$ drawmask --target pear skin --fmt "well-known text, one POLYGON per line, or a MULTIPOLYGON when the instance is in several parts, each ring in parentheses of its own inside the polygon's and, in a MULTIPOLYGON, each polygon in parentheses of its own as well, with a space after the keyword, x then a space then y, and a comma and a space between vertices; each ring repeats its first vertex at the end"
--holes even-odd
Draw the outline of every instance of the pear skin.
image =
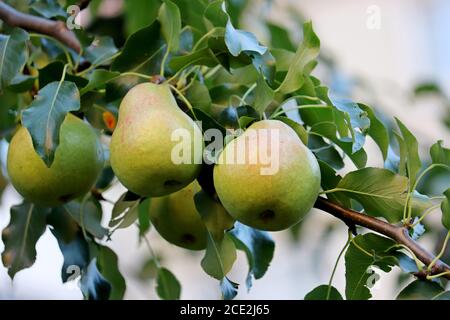
MULTIPOLYGON (((202 250, 206 248, 207 238, 207 230, 203 221, 195 206, 194 195, 202 189, 196 180, 189 185, 181 190, 164 197, 152 198, 149 210, 149 215, 152 223, 161 236, 169 242, 180 247, 192 250, 202 250)), ((213 211, 220 216, 216 221, 223 221, 223 225, 229 226, 233 224, 233 219, 229 216, 221 205, 217 202, 217 208, 213 211)))
POLYGON ((56 150, 53 164, 48 168, 34 149, 31 136, 25 127, 21 127, 11 140, 8 153, 7 168, 10 179, 16 190, 27 200, 39 206, 48 207, 57 206, 82 195, 88 192, 96 181, 104 165, 103 149, 95 132, 90 126, 72 114, 68 114, 62 124, 60 131, 60 142, 56 150))
POLYGON ((192 119, 179 109, 169 87, 164 84, 143 83, 135 86, 124 97, 120 106, 118 124, 113 134, 110 147, 111 157, 111 165, 115 174, 123 185, 134 193, 147 197, 154 197, 163 196, 179 190, 186 186, 196 178, 201 168, 203 141, 201 131, 192 119), (175 163, 172 158, 172 151, 179 142, 171 137, 175 129, 185 129, 184 131, 190 139, 189 161, 182 163, 175 163))
POLYGON ((320 190, 320 169, 317 161, 313 154, 301 141, 293 129, 279 120, 265 120, 254 123, 240 136, 228 143, 220 155, 214 169, 214 182, 217 194, 228 213, 237 220, 247 225, 258 229, 270 231, 277 231, 285 229, 299 222, 312 208, 320 190), (259 143, 262 129, 274 130, 278 132, 278 146, 274 149, 270 143, 259 143), (253 157, 261 153, 273 158, 278 157, 278 170, 273 170, 267 174, 267 161, 262 161, 260 157, 253 157), (244 161, 225 161, 236 151, 236 157, 245 155, 244 161))

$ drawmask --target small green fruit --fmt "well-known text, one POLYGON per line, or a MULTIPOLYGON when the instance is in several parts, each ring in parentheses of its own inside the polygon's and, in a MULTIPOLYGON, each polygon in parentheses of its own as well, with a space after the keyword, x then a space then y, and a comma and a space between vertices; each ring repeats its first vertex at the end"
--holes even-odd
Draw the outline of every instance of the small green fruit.
POLYGON ((163 196, 179 190, 186 186, 196 178, 201 167, 203 142, 201 132, 198 126, 178 107, 169 87, 163 84, 159 85, 151 83, 142 83, 132 88, 126 95, 122 101, 120 107, 118 124, 113 134, 110 147, 111 155, 111 165, 116 175, 123 185, 136 194, 147 197, 154 197, 163 196), (190 138, 190 154, 188 163, 175 163, 172 158, 172 152, 179 142, 172 139, 172 135, 176 129, 185 129, 184 133, 190 138))
POLYGON ((318 195, 320 187, 320 169, 317 161, 312 153, 301 141, 293 129, 282 122, 277 120, 265 120, 254 123, 243 134, 227 144, 222 152, 214 169, 214 183, 219 198, 225 208, 231 216, 245 224, 261 230, 276 231, 285 229, 299 222, 311 209, 318 195), (278 158, 278 170, 272 174, 262 174, 262 168, 268 168, 267 164, 261 162, 260 154, 278 158), (271 144, 271 140, 267 143, 260 143, 262 135, 275 129, 278 133, 278 147, 274 148, 271 144), (245 152, 245 162, 241 163, 225 161, 235 151, 242 156, 245 152))
MULTIPOLYGON (((149 215, 152 223, 161 236, 169 242, 180 247, 193 250, 201 250, 206 248, 207 230, 203 221, 195 206, 194 195, 201 190, 196 180, 189 185, 181 190, 164 197, 160 197, 151 199, 151 203, 149 209, 149 215)), ((222 206, 218 202, 216 207, 215 214, 220 214, 222 219, 217 219, 217 221, 226 221, 227 226, 231 219, 222 206)))
POLYGON ((49 169, 34 149, 31 136, 25 127, 21 127, 16 133, 12 139, 9 147, 7 165, 8 174, 15 189, 27 200, 40 206, 49 207, 57 206, 82 195, 90 190, 102 170, 104 162, 103 150, 97 135, 91 127, 72 114, 68 114, 62 124, 60 131, 60 142, 56 150, 54 160, 49 169))

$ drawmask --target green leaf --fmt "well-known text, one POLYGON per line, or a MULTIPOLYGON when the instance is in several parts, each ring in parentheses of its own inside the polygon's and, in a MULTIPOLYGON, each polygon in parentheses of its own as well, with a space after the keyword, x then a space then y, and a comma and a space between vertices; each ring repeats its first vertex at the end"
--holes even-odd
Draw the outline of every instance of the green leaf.
POLYGON ((229 17, 225 10, 223 10, 223 5, 224 1, 222 0, 215 0, 210 2, 204 11, 203 15, 204 17, 205 22, 209 22, 209 30, 213 29, 215 25, 215 27, 221 27, 225 28, 226 24, 229 19, 229 17))
MULTIPOLYGON (((366 152, 362 148, 355 152, 353 152, 353 144, 350 140, 339 139, 336 134, 338 129, 334 123, 326 121, 324 121, 316 124, 311 127, 311 131, 331 140, 335 144, 341 148, 349 157, 358 168, 363 168, 366 164, 367 160, 367 156, 366 152)), ((316 109, 322 109, 321 107, 316 109)))
POLYGON ((401 133, 406 146, 406 151, 407 159, 406 161, 408 176, 410 180, 410 188, 411 192, 414 186, 416 179, 417 174, 420 169, 422 164, 419 156, 417 139, 415 137, 406 127, 400 120, 396 118, 396 121, 401 133))
POLYGON ((186 97, 191 104, 194 108, 201 109, 209 114, 212 102, 210 94, 207 86, 199 81, 194 79, 191 86, 186 90, 186 97))
POLYGON ((115 204, 112 211, 112 215, 111 219, 109 223, 109 227, 116 228, 126 228, 132 224, 138 219, 139 215, 139 206, 141 198, 129 191, 123 194, 115 204))
POLYGON ((450 167, 450 149, 446 148, 442 146, 443 142, 444 141, 440 140, 439 141, 432 145, 430 149, 430 155, 433 163, 438 164, 442 164, 446 165, 450 167))
POLYGON ((289 31, 284 28, 278 25, 274 24, 270 22, 267 22, 266 25, 270 33, 271 45, 274 48, 282 48, 291 51, 295 51, 295 48, 290 38, 289 31))
POLYGON ((103 276, 99 271, 97 265, 97 258, 94 257, 90 262, 85 270, 82 274, 80 282, 80 288, 85 298, 91 300, 106 300, 109 298, 111 291, 111 286, 107 280, 103 276))
POLYGON ((214 239, 210 232, 208 232, 207 237, 207 245, 205 255, 202 260, 201 265, 203 269, 207 274, 216 279, 221 280, 226 276, 231 269, 236 259, 236 249, 234 243, 229 234, 225 234, 222 239, 218 240, 214 239))
POLYGON ((365 140, 365 134, 370 126, 370 121, 368 117, 366 112, 361 109, 357 104, 351 101, 345 100, 334 100, 333 105, 340 111, 344 114, 344 118, 347 125, 351 133, 352 142, 353 142, 352 148, 352 152, 355 153, 363 147, 365 140))
POLYGON ((8 226, 2 232, 2 238, 5 248, 2 254, 2 260, 3 264, 8 270, 9 275, 13 279, 16 273, 33 265, 36 259, 36 243, 44 232, 46 228, 46 219, 50 209, 39 208, 30 203, 24 202, 22 204, 11 207, 11 218, 8 226))
POLYGON ((111 67, 111 71, 116 71, 123 72, 130 71, 141 72, 149 74, 154 74, 159 71, 161 59, 164 53, 165 44, 164 43, 160 36, 160 25, 158 21, 156 21, 149 26, 139 30, 131 35, 127 40, 122 50, 122 53, 114 61, 111 67))
POLYGON ((384 125, 376 116, 373 110, 369 106, 359 103, 358 105, 361 109, 365 111, 370 121, 370 125, 368 133, 372 138, 378 146, 382 153, 384 161, 387 159, 388 150, 389 146, 389 134, 387 129, 384 125))
POLYGON ((86 58, 90 61, 92 65, 101 65, 106 63, 110 60, 113 55, 117 53, 117 49, 112 38, 107 36, 103 36, 95 39, 85 50, 85 54, 86 58))
POLYGON ((179 282, 172 272, 165 268, 159 268, 157 275, 157 285, 156 290, 160 298, 164 300, 179 300, 181 292, 181 286, 179 282))
POLYGON ((341 154, 336 150, 334 146, 325 141, 322 137, 312 134, 308 136, 308 147, 315 155, 318 159, 324 162, 332 168, 336 170, 342 169, 344 167, 344 163, 341 154))
POLYGON ((237 222, 236 222, 233 229, 229 233, 234 241, 237 248, 244 251, 246 254, 249 265, 249 270, 246 283, 249 290, 252 283, 252 278, 259 279, 263 277, 267 270, 273 257, 275 247, 275 243, 269 233, 252 228, 237 222))
POLYGON ((131 1, 124 1, 125 8, 124 9, 126 19, 125 20, 126 26, 125 24, 126 33, 130 35, 142 28, 147 26, 154 22, 157 17, 159 9, 161 5, 161 0, 135 0, 131 1))
POLYGON ((441 292, 441 293, 433 297, 433 300, 450 300, 450 291, 444 291, 446 292, 441 292))
POLYGON ((441 203, 442 219, 442 224, 449 232, 450 230, 450 188, 449 188, 444 192, 445 198, 441 203))
POLYGON ((393 266, 397 265, 398 261, 393 254, 396 243, 392 240, 372 233, 356 236, 352 241, 345 254, 346 278, 346 298, 349 300, 363 300, 371 298, 370 288, 377 279, 374 273, 369 268, 372 266, 376 266, 385 272, 389 272, 393 266))
POLYGON ((439 297, 445 291, 440 285, 435 282, 422 280, 415 280, 402 290, 398 295, 396 299, 399 300, 432 300, 439 297))
MULTIPOLYGON (((337 187, 342 178, 330 165, 323 161, 319 159, 319 164, 321 172, 321 185, 323 190, 329 190, 337 187)), ((350 209, 351 205, 350 200, 344 195, 337 193, 329 193, 327 195, 328 199, 341 204, 350 209)))
POLYGON ((169 0, 164 0, 164 1, 159 10, 158 19, 161 24, 161 31, 166 41, 169 52, 177 51, 179 47, 179 42, 181 30, 181 19, 180 12, 178 6, 169 0))
POLYGON ((11 80, 9 87, 7 88, 12 91, 17 93, 24 92, 31 90, 35 82, 36 78, 36 77, 28 75, 18 74, 11 80))
POLYGON ((233 282, 226 277, 224 277, 221 281, 220 283, 222 294, 224 300, 231 300, 235 298, 238 292, 238 288, 239 284, 233 282))
POLYGON ((267 83, 263 75, 260 75, 256 84, 255 93, 254 91, 255 97, 254 105, 255 109, 260 113, 258 114, 263 114, 266 109, 272 101, 274 96, 274 92, 270 86, 267 83))
POLYGON ((97 266, 100 272, 103 276, 109 283, 111 287, 111 291, 109 297, 110 300, 122 300, 125 292, 126 286, 125 280, 120 271, 118 267, 118 258, 115 252, 107 247, 98 245, 97 266))
POLYGON ((39 91, 37 96, 26 110, 22 112, 22 125, 27 128, 32 138, 34 147, 39 155, 44 161, 49 168, 53 161, 55 152, 59 142, 59 132, 62 123, 69 112, 79 110, 80 106, 80 98, 78 90, 74 83, 61 80, 60 82, 53 82, 47 85, 39 91))
POLYGON ((169 63, 170 68, 176 71, 180 70, 188 66, 193 65, 204 65, 210 67, 214 67, 220 63, 210 48, 205 48, 186 55, 173 57, 169 63))
POLYGON ((95 237, 99 239, 103 238, 108 234, 108 230, 104 228, 101 224, 102 214, 102 208, 100 204, 97 200, 90 196, 89 198, 81 200, 72 201, 63 205, 64 206, 53 209, 59 212, 65 212, 69 214, 78 224, 82 229, 84 229, 95 237))
POLYGON ((13 79, 21 70, 25 64, 27 57, 26 42, 29 38, 28 34, 23 30, 15 27, 9 35, 0 34, 0 90, 1 93, 10 83, 13 79))
POLYGON ((317 287, 316 287, 305 296, 304 300, 343 300, 342 296, 338 290, 334 287, 332 285, 330 289, 328 285, 321 285, 317 287))
POLYGON ((92 90, 100 88, 110 81, 118 77, 121 74, 118 72, 114 72, 102 69, 95 69, 89 76, 89 83, 84 87, 80 90, 80 94, 82 95, 92 90))
POLYGON ((146 199, 140 202, 138 209, 138 210, 139 232, 141 237, 145 235, 145 233, 149 230, 151 226, 150 221, 149 214, 148 214, 151 201, 151 197, 146 199))
MULTIPOLYGON (((396 174, 386 169, 369 167, 348 173, 338 184, 335 190, 339 193, 343 193, 349 197, 359 202, 364 208, 366 213, 375 216, 381 216, 387 219, 391 223, 400 221, 403 216, 403 212, 408 190, 408 179, 402 176, 396 174)), ((415 210, 420 212, 429 205, 429 201, 413 195, 412 205, 415 210)))
POLYGON ((211 276, 219 280, 223 279, 231 269, 236 259, 236 248, 230 235, 224 231, 231 228, 233 225, 233 221, 228 216, 224 214, 224 209, 210 196, 203 190, 194 195, 194 200, 197 210, 201 216, 207 229, 207 245, 205 255, 201 261, 201 265, 205 272, 211 276))
MULTIPOLYGON (((60 61, 55 61, 50 63, 43 68, 39 70, 39 77, 38 75, 39 83, 39 87, 42 88, 48 84, 55 81, 60 81, 63 73, 64 67, 64 63, 60 61)), ((87 85, 89 81, 82 77, 66 74, 64 80, 69 81, 75 83, 78 88, 80 89, 87 85)))
POLYGON ((245 52, 249 52, 256 53, 262 55, 267 51, 267 47, 260 45, 256 37, 253 33, 247 31, 236 29, 234 27, 229 19, 226 25, 225 36, 225 42, 228 49, 231 54, 236 57, 245 52))
POLYGON ((307 68, 307 66, 317 58, 320 48, 320 41, 313 30, 311 21, 303 24, 303 41, 297 50, 286 75, 280 86, 278 87, 277 91, 284 93, 290 93, 295 91, 302 86, 304 81, 302 76, 307 68))
POLYGON ((64 10, 56 1, 46 0, 41 0, 36 2, 35 2, 30 5, 30 9, 40 15, 48 19, 56 17, 65 17, 68 15, 67 14, 64 10))
POLYGON ((303 143, 304 145, 308 145, 308 134, 305 128, 301 125, 295 121, 290 119, 290 118, 282 116, 279 116, 274 119, 281 121, 291 127, 297 134, 303 143))

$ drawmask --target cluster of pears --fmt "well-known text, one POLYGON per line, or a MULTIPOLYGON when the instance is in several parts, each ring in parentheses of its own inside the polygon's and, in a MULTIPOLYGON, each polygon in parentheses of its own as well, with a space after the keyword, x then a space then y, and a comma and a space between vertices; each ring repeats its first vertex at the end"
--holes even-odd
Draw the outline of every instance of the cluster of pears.
MULTIPOLYGON (((165 239, 174 244, 189 249, 198 250, 206 248, 207 230, 194 204, 194 196, 201 188, 195 180, 200 173, 202 152, 190 152, 191 161, 179 164, 172 162, 172 151, 177 143, 172 138, 173 131, 182 128, 190 135, 192 151, 199 146, 204 147, 201 131, 195 122, 179 108, 169 86, 165 84, 142 83, 135 86, 123 98, 120 107, 118 124, 112 136, 110 147, 110 159, 112 168, 119 181, 132 192, 144 197, 152 197, 149 215, 154 226, 165 239)), ((254 228, 271 231, 283 230, 300 221, 313 205, 320 190, 320 171, 317 161, 311 152, 301 141, 293 129, 279 120, 264 120, 253 123, 248 129, 255 130, 278 130, 278 150, 271 150, 269 145, 261 146, 248 136, 248 130, 227 144, 220 155, 212 173, 218 198, 216 211, 226 220, 237 220, 254 228), (262 162, 229 163, 225 160, 228 154, 237 150, 245 150, 247 160, 255 153, 278 153, 278 170, 273 174, 261 175, 262 162)), ((97 136, 91 127, 75 116, 68 114, 61 127, 59 144, 52 164, 49 169, 34 150, 31 136, 25 127, 20 128, 11 141, 8 156, 8 173, 16 190, 33 203, 43 206, 56 206, 88 192, 100 174, 104 161, 102 148, 97 136)))
POLYGON ((59 140, 59 144, 56 150, 54 160, 49 168, 35 151, 30 133, 25 127, 20 127, 13 137, 9 147, 7 162, 8 174, 15 189, 27 200, 39 206, 46 207, 54 207, 81 196, 89 191, 97 179, 104 165, 104 152, 97 135, 91 126, 87 124, 72 114, 68 114, 61 125, 59 140))
MULTIPOLYGON (((162 84, 143 83, 136 86, 128 92, 121 103, 118 124, 111 141, 111 165, 116 175, 123 185, 133 192, 146 197, 153 197, 149 212, 150 217, 155 227, 166 240, 179 246, 191 249, 203 249, 206 245, 206 229, 194 204, 194 195, 200 190, 200 186, 194 180, 200 172, 201 154, 192 151, 190 163, 176 164, 171 161, 172 150, 176 143, 170 138, 174 129, 185 128, 191 137, 192 147, 203 144, 198 126, 177 105, 168 85, 162 84)), ((303 144, 294 130, 279 120, 263 120, 252 124, 248 129, 257 130, 279 130, 279 150, 273 151, 279 154, 279 169, 274 175, 260 175, 261 163, 227 163, 224 159, 228 153, 248 142, 246 132, 225 146, 214 169, 214 183, 219 200, 222 213, 250 226, 263 230, 276 231, 285 229, 300 221, 313 206, 320 189, 320 170, 316 159, 308 148, 303 144)), ((248 148, 243 148, 250 154, 259 152, 260 145, 250 143, 248 148)))

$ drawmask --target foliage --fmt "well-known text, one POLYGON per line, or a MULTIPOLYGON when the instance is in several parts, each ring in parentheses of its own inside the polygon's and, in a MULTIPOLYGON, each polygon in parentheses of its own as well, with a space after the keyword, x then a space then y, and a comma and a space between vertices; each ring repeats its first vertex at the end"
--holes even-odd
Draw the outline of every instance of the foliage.
MULTIPOLYGON (((419 156, 419 144, 412 132, 397 118, 394 134, 370 106, 355 101, 334 99, 326 86, 311 73, 323 58, 320 54, 320 42, 311 22, 303 23, 303 40, 295 46, 285 28, 269 22, 265 25, 272 41, 263 45, 253 33, 240 29, 241 14, 248 1, 158 0, 154 1, 126 1, 124 30, 112 30, 109 36, 91 29, 76 31, 84 50, 78 53, 49 38, 4 25, 0 37, 0 138, 8 141, 20 124, 29 130, 37 153, 50 168, 59 142, 59 130, 66 114, 70 112, 86 120, 102 136, 110 136, 114 130, 121 98, 136 84, 157 78, 170 84, 181 108, 195 119, 202 120, 204 131, 213 127, 224 133, 231 133, 261 119, 278 119, 289 125, 320 161, 323 193, 332 201, 350 209, 408 226, 414 217, 423 218, 433 206, 442 208, 442 227, 450 231, 449 188, 442 194, 418 194, 417 186, 426 181, 428 172, 434 168, 449 169, 449 151, 440 140, 430 148, 431 160, 419 156), (387 164, 385 168, 366 167, 367 155, 364 146, 368 135, 374 140, 387 164), (343 166, 346 158, 350 159, 357 169, 343 166), (344 168, 347 173, 342 176, 336 172, 344 168)), ((151 199, 144 199, 128 191, 116 201, 107 228, 102 223, 102 193, 116 183, 111 168, 106 167, 93 191, 58 208, 39 208, 26 201, 11 208, 11 220, 1 235, 5 248, 1 258, 12 279, 20 271, 33 265, 36 258, 36 243, 48 226, 56 239, 64 258, 61 276, 64 282, 73 280, 72 272, 79 270, 80 287, 86 299, 122 299, 127 285, 118 267, 119 258, 108 246, 111 234, 118 229, 138 225, 140 239, 146 241, 145 235, 151 228, 147 213, 151 199)), ((208 275, 218 280, 223 297, 230 300, 238 294, 239 286, 228 277, 240 249, 244 252, 249 266, 246 286, 250 290, 253 280, 264 276, 273 258, 275 243, 270 234, 238 223, 228 224, 218 220, 210 166, 204 164, 198 180, 203 190, 195 195, 196 207, 207 229, 207 245, 200 265, 208 275)), ((387 272, 397 265, 408 275, 428 266, 416 265, 417 259, 393 240, 371 233, 352 236, 345 254, 346 278, 345 299, 367 299, 371 298, 368 269, 375 267, 387 272)), ((180 299, 183 287, 176 277, 153 256, 156 292, 163 299, 180 299)), ((417 279, 399 294, 398 299, 424 298, 432 300, 449 296, 438 282, 417 279)), ((54 1, 34 1, 28 12, 48 18, 65 19, 65 7, 54 1)), ((331 283, 314 288, 305 299, 342 299, 342 295, 331 283)), ((417 94, 437 90, 431 86, 416 89, 417 94)))

